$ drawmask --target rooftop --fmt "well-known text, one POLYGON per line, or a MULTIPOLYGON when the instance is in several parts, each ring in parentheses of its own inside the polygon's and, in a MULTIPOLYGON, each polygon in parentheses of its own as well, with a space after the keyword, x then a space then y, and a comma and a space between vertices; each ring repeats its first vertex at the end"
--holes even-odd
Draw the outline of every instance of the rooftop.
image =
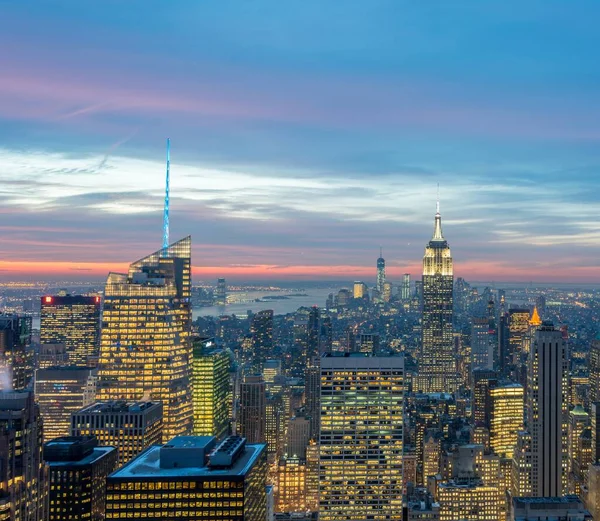
POLYGON ((161 406, 160 402, 144 401, 130 402, 120 401, 115 401, 97 402, 86 407, 77 412, 77 414, 86 413, 125 412, 141 412, 154 407, 159 407, 161 406))
MULTIPOLYGON (((166 468, 161 468, 160 461, 161 446, 157 445, 150 447, 133 460, 110 475, 110 479, 129 480, 139 480, 151 478, 171 478, 188 477, 209 478, 221 476, 245 476, 256 462, 262 453, 266 452, 266 444, 246 444, 244 452, 230 467, 222 468, 207 467, 206 462, 201 466, 197 466, 166 468)), ((194 450, 203 451, 207 445, 214 438, 209 436, 186 436, 174 438, 167 445, 194 450)))

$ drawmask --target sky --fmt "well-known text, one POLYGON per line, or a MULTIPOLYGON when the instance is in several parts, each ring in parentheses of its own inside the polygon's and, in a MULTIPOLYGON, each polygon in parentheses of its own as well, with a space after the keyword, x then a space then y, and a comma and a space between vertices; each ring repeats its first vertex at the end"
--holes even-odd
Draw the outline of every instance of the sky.
POLYGON ((122 271, 131 262, 161 247, 166 138, 171 137, 171 239, 192 235, 195 279, 274 280, 375 279, 375 262, 382 245, 390 279, 397 280, 406 271, 418 276, 425 246, 432 234, 438 183, 444 234, 452 249, 456 276, 487 281, 600 282, 600 64, 598 60, 600 3, 595 0, 462 1, 346 0, 92 1, 0 2, 0 274, 0 278, 104 278, 108 270, 122 271))

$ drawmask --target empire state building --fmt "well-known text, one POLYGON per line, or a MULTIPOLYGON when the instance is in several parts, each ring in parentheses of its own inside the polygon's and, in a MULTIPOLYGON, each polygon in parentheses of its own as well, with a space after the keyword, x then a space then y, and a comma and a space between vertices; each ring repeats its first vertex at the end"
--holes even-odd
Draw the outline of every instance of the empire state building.
POLYGON ((422 280, 423 292, 422 339, 421 356, 419 362, 418 376, 415 382, 414 390, 420 390, 424 392, 454 392, 457 387, 457 374, 454 354, 453 335, 453 263, 450 248, 442 233, 441 218, 438 201, 433 236, 426 247, 423 262, 423 275, 422 280))

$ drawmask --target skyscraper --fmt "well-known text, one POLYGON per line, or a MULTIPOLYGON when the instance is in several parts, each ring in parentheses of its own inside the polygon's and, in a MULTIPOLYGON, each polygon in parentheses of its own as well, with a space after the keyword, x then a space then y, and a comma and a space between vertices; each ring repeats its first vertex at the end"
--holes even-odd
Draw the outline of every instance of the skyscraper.
POLYGON ((229 431, 229 408, 230 392, 229 371, 231 363, 229 356, 224 350, 216 348, 212 340, 195 338, 193 342, 192 370, 193 404, 193 431, 194 435, 223 437, 229 431))
POLYGON ((130 265, 128 274, 109 273, 106 286, 101 340, 100 369, 101 385, 98 398, 103 401, 123 399, 129 401, 154 400, 163 402, 164 427, 163 436, 164 442, 177 434, 186 434, 192 432, 191 351, 190 335, 191 327, 190 289, 191 285, 191 239, 189 236, 130 265))
POLYGON ((46 521, 47 480, 42 458, 42 422, 38 406, 34 402, 33 392, 28 391, 0 392, 0 518, 4 521, 46 521))
POLYGON ((560 330, 555 329, 552 323, 544 322, 541 327, 537 330, 528 360, 528 376, 526 414, 526 426, 531 435, 531 473, 532 495, 539 497, 554 497, 563 495, 566 491, 567 479, 567 449, 568 413, 567 409, 568 397, 568 356, 567 345, 560 330))
POLYGON ((253 316, 250 327, 251 341, 252 345, 251 364, 255 371, 262 372, 266 360, 272 356, 273 344, 273 310, 261 310, 253 316))
POLYGON ((401 299, 406 302, 410 300, 411 296, 410 287, 410 273, 409 275, 408 273, 403 275, 401 290, 401 299))
POLYGON ((118 465, 120 466, 126 463, 150 446, 161 443, 162 439, 163 425, 162 404, 155 402, 97 402, 71 414, 71 436, 94 436, 102 446, 112 446, 118 449, 118 465))
POLYGON ((320 443, 320 520, 327 521, 370 519, 397 519, 402 509, 403 406, 404 378, 404 362, 402 356, 374 357, 361 353, 347 353, 338 355, 325 355, 321 360, 321 420, 320 443))
POLYGON ((13 314, 1 314, 0 319, 0 370, 4 375, 0 380, 0 390, 24 390, 29 384, 33 375, 33 352, 30 348, 31 341, 32 317, 13 314))
POLYGON ((69 365, 85 366, 93 364, 98 355, 99 345, 101 296, 46 295, 41 297, 40 332, 40 344, 64 344, 68 355, 69 365))
POLYGON ((81 436, 77 437, 65 437, 52 440, 45 444, 43 453, 44 459, 48 467, 49 495, 49 521, 94 520, 104 519, 106 491, 106 477, 115 470, 117 463, 117 448, 109 446, 98 447, 98 440, 92 436, 81 436))
POLYGON ((217 278, 217 285, 214 297, 215 305, 220 306, 225 306, 227 302, 227 287, 225 278, 217 278))
POLYGON ((237 434, 245 438, 250 442, 255 443, 265 443, 266 439, 266 396, 265 383, 261 375, 247 375, 240 386, 239 415, 239 420, 237 426, 237 434))
POLYGON ((489 321, 487 317, 473 317, 471 323, 471 350, 472 370, 481 369, 493 369, 494 353, 494 345, 490 342, 489 327, 489 321))
POLYGON ((44 442, 60 437, 69 436, 71 431, 71 415, 94 402, 97 386, 97 369, 82 367, 70 366, 36 370, 34 390, 36 402, 39 404, 40 412, 44 422, 44 442))
POLYGON ((589 377, 590 391, 590 402, 600 402, 600 334, 599 337, 592 341, 590 345, 589 377))
POLYGON ((426 392, 452 392, 456 389, 458 382, 454 352, 453 327, 453 264, 450 248, 442 233, 441 218, 438 202, 433 237, 426 247, 423 262, 423 276, 422 280, 423 290, 422 345, 418 374, 414 388, 426 392))
POLYGON ((518 433, 523 429, 524 415, 523 387, 519 384, 513 383, 498 385, 489 389, 490 415, 489 423, 490 439, 490 445, 494 452, 499 455, 508 458, 512 458, 517 443, 518 433))
POLYGON ((380 247, 380 255, 377 261, 377 273, 376 288, 379 293, 383 295, 384 286, 386 279, 385 264, 385 260, 382 255, 382 250, 380 247))

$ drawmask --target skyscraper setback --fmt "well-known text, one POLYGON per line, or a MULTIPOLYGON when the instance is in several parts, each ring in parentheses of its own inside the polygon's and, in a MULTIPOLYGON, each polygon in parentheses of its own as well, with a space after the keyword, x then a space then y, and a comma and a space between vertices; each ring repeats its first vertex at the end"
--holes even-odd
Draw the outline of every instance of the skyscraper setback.
POLYGON ((191 328, 191 239, 189 236, 131 264, 128 274, 110 273, 106 284, 101 341, 99 400, 158 400, 162 402, 164 418, 163 441, 179 434, 187 434, 192 431, 192 400, 190 370, 191 354, 190 332, 191 328))
POLYGON ((422 286, 423 296, 422 341, 421 355, 415 389, 427 392, 453 392, 457 386, 456 366, 454 356, 453 329, 453 263, 450 248, 442 233, 441 218, 438 202, 435 218, 434 233, 425 250, 423 261, 423 271, 422 286))

